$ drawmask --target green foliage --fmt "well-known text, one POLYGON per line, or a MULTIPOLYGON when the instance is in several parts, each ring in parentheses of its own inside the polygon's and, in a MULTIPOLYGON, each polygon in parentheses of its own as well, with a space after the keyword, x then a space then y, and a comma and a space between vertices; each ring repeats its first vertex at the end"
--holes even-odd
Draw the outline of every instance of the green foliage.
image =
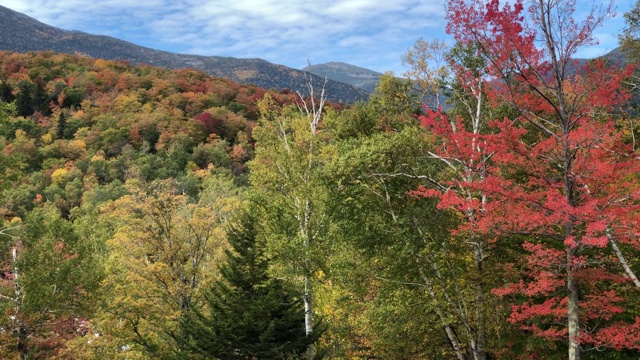
POLYGON ((413 115, 421 113, 421 101, 418 94, 412 90, 412 84, 410 80, 396 78, 392 72, 388 72, 381 76, 378 85, 370 97, 369 104, 376 111, 376 115, 384 130, 391 131, 396 131, 409 124, 417 124, 413 115))
POLYGON ((0 305, 3 316, 1 320, 3 328, 16 338, 9 350, 14 350, 24 355, 38 352, 47 354, 48 348, 58 346, 76 331, 79 324, 72 319, 89 316, 92 310, 95 296, 103 274, 100 260, 102 244, 100 238, 79 235, 88 235, 92 231, 82 230, 79 222, 75 224, 62 218, 58 210, 51 206, 36 208, 27 215, 26 220, 11 231, 12 236, 3 235, 3 247, 1 257, 6 274, 12 274, 3 278, 0 294, 0 305))
POLYGON ((256 216, 247 211, 241 215, 227 231, 227 236, 231 249, 225 251, 226 261, 220 270, 221 279, 214 282, 205 293, 207 309, 202 311, 195 309, 183 322, 183 326, 186 330, 188 340, 185 346, 189 353, 193 353, 205 358, 230 359, 284 359, 297 358, 305 352, 307 345, 315 339, 305 336, 304 321, 304 309, 300 300, 296 300, 294 293, 284 281, 269 277, 269 260, 265 255, 265 244, 259 237, 256 216))
MULTIPOLYGON (((227 177, 209 175, 215 178, 203 192, 203 196, 194 203, 181 191, 179 183, 172 179, 157 181, 147 184, 137 179, 131 179, 126 183, 127 194, 110 203, 104 204, 102 220, 116 229, 107 243, 110 251, 106 260, 106 274, 101 289, 103 297, 101 310, 96 316, 96 329, 112 338, 112 346, 130 346, 132 354, 139 356, 169 356, 185 333, 180 330, 180 322, 191 310, 200 307, 203 302, 201 291, 216 275, 216 264, 222 256, 226 241, 222 228, 230 215, 239 205, 237 190, 227 177)), ((99 351, 105 344, 83 346, 84 350, 99 351)))
MULTIPOLYGON (((447 87, 447 114, 472 122, 478 99, 461 83, 448 83, 446 69, 439 68, 420 79, 420 71, 430 71, 423 58, 443 51, 442 43, 421 41, 410 55, 415 77, 411 82, 385 74, 369 100, 341 110, 321 109, 322 121, 313 128, 310 117, 294 105, 296 94, 239 85, 192 70, 174 70, 53 53, 0 54, 0 210, 5 220, 0 232, 0 329, 0 358, 101 359, 194 358, 301 358, 311 342, 329 359, 432 359, 457 357, 444 328, 453 329, 470 357, 468 335, 481 325, 487 332, 487 353, 498 358, 518 358, 522 353, 549 359, 564 357, 564 345, 545 342, 505 321, 511 305, 488 292, 512 279, 524 236, 509 236, 512 246, 489 244, 491 255, 482 261, 483 272, 476 271, 470 241, 452 231, 464 219, 437 206, 435 200, 414 197, 414 189, 448 182, 453 174, 434 159, 434 135, 417 121, 422 95, 447 87), (244 199, 244 185, 251 187, 255 207, 224 227, 244 199), (316 317, 313 336, 305 336, 305 299, 316 317), (478 289, 487 295, 481 307, 476 307, 478 289)), ((485 65, 476 47, 455 45, 446 59, 480 79, 485 65)), ((634 114, 628 114, 615 125, 626 131, 624 141, 634 146, 637 133, 634 114)), ((518 114, 514 108, 481 104, 480 113, 515 119, 518 114)), ((604 349, 584 354, 584 358, 632 358, 637 353, 604 349)), ((633 290, 621 287, 621 294, 633 308, 622 320, 631 321, 638 312, 633 290)), ((527 140, 534 142, 540 133, 531 128, 527 140)), ((640 271, 638 260, 628 259, 633 269, 640 271)), ((620 244, 625 253, 633 253, 630 244, 620 244)), ((627 18, 633 26, 635 7, 627 18)))
POLYGON ((640 55, 640 1, 636 1, 630 10, 624 14, 625 22, 625 27, 619 37, 623 51, 626 51, 629 59, 633 62, 637 62, 640 55))

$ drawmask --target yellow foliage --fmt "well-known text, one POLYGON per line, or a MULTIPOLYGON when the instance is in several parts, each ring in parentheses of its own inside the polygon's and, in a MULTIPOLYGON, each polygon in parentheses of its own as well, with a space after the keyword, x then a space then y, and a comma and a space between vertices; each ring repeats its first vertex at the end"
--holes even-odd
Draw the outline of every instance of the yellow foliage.
POLYGON ((208 164, 208 167, 205 169, 195 169, 194 172, 196 176, 200 179, 204 179, 205 178, 212 173, 212 170, 216 167, 212 164, 208 164))
POLYGON ((91 157, 91 162, 95 162, 105 160, 104 153, 99 152, 97 153, 91 157))
POLYGON ((141 111, 144 113, 151 113, 155 110, 153 105, 150 103, 146 103, 142 106, 141 111))
POLYGON ((86 149, 86 144, 84 141, 77 139, 76 140, 72 140, 71 143, 72 146, 77 148, 86 149))
POLYGON ((63 168, 59 168, 54 171, 51 176, 52 182, 54 184, 59 184, 61 183, 68 172, 67 170, 63 168))
POLYGON ((20 129, 17 129, 15 132, 15 136, 16 140, 21 140, 28 139, 28 135, 27 134, 24 130, 20 129))
POLYGON ((47 145, 52 143, 53 139, 53 135, 50 133, 46 133, 41 136, 41 140, 42 144, 43 144, 47 145))
POLYGON ((94 64, 94 68, 100 70, 104 69, 108 67, 108 62, 105 60, 101 59, 97 59, 94 64))
POLYGON ((104 216, 110 219, 117 228, 114 235, 107 243, 111 251, 106 270, 107 275, 103 283, 109 299, 108 309, 100 316, 100 326, 107 334, 127 343, 136 343, 143 336, 145 341, 157 347, 159 353, 169 353, 172 345, 163 338, 164 334, 179 332, 179 319, 184 315, 184 310, 202 303, 201 289, 217 277, 217 263, 224 257, 224 250, 227 246, 223 228, 229 212, 236 208, 239 203, 234 194, 219 192, 211 202, 189 204, 186 197, 178 191, 175 181, 169 180, 155 182, 150 186, 138 181, 129 180, 125 185, 131 193, 102 208, 104 216), (135 329, 131 327, 132 322, 137 324, 135 329))

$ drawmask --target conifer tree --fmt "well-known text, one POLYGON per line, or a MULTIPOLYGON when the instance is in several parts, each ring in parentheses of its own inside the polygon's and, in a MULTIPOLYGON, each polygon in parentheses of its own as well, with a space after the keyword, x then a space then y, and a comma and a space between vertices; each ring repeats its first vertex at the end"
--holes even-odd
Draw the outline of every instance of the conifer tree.
POLYGON ((58 122, 56 126, 56 135, 57 139, 64 139, 66 124, 67 126, 67 119, 64 113, 65 112, 60 112, 58 119, 58 122))
POLYGON ((194 310, 183 324, 189 335, 188 343, 185 347, 192 355, 196 354, 207 358, 232 359, 281 359, 296 358, 305 352, 307 347, 314 339, 305 336, 304 309, 282 280, 271 278, 268 273, 269 260, 264 255, 264 245, 257 237, 258 233, 254 217, 247 212, 242 214, 236 223, 230 227, 227 234, 232 250, 226 250, 227 262, 220 268, 222 279, 213 283, 205 295, 207 306, 205 311, 194 310))

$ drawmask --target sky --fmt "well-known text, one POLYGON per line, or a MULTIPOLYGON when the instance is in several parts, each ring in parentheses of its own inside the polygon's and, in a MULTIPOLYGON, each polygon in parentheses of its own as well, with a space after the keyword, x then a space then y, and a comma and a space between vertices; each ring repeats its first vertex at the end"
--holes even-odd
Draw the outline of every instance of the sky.
MULTIPOLYGON (((0 5, 25 14, 47 24, 67 30, 77 30, 93 34, 106 35, 155 49, 187 54, 226 56, 241 58, 261 58, 274 63, 300 69, 309 63, 318 64, 333 61, 343 62, 381 72, 391 71, 400 76, 406 69, 401 62, 401 56, 421 37, 427 40, 439 39, 452 44, 452 39, 445 34, 444 0, 54 0, 0 0, 0 5)), ((577 57, 590 58, 603 55, 618 46, 617 35, 624 26, 622 14, 630 9, 636 0, 616 0, 617 16, 607 21, 594 34, 601 44, 580 50, 577 57)), ((577 0, 577 13, 595 3, 599 0, 577 0)))

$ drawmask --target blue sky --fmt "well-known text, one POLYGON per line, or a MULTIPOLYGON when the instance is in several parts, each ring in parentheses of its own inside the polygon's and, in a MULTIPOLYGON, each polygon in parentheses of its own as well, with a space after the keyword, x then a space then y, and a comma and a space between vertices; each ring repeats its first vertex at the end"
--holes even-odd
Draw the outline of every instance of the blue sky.
MULTIPOLYGON (((444 32, 444 0, 176 0, 0 0, 1 5, 23 13, 45 23, 67 30, 78 30, 94 34, 107 35, 156 49, 182 53, 250 58, 259 57, 274 63, 300 68, 306 66, 308 59, 313 65, 331 61, 340 61, 382 72, 393 71, 399 76, 404 70, 400 57, 418 38, 450 40, 444 32)), ((630 9, 635 0, 618 0, 616 4, 618 16, 608 21, 595 33, 601 45, 581 50, 577 56, 589 58, 602 55, 618 46, 617 35, 624 24, 621 14, 630 9)), ((577 9, 588 8, 595 0, 577 0, 577 9)))

